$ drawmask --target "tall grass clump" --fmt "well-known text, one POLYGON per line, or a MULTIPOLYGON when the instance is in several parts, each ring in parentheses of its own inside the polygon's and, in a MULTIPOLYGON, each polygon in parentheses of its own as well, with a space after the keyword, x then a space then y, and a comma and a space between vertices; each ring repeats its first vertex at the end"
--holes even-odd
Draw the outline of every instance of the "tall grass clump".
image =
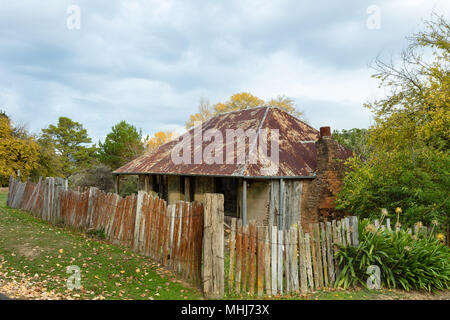
MULTIPOLYGON (((382 286, 389 288, 402 288, 409 292, 410 289, 432 291, 449 289, 450 281, 450 248, 443 244, 442 234, 435 235, 432 230, 431 234, 420 233, 413 236, 401 228, 391 231, 377 227, 366 219, 359 224, 360 244, 356 247, 349 246, 341 247, 336 256, 341 270, 337 278, 336 286, 346 288, 360 284, 365 286, 368 278, 367 268, 372 265, 377 265, 380 269, 382 286)), ((381 222, 387 213, 383 212, 381 222)))

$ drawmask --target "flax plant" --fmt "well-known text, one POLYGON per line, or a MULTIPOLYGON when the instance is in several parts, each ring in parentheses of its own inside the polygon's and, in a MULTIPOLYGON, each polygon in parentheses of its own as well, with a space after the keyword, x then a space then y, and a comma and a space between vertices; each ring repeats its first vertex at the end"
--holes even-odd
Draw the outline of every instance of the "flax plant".
MULTIPOLYGON (((380 268, 382 285, 388 288, 402 288, 408 291, 412 289, 430 291, 449 289, 450 281, 450 248, 441 243, 442 239, 432 236, 426 237, 420 232, 415 235, 411 235, 405 230, 398 228, 393 232, 376 227, 366 219, 359 224, 360 243, 357 247, 347 246, 341 247, 336 256, 341 270, 334 286, 346 288, 353 286, 360 285, 367 287, 366 282, 368 277, 367 268, 372 265, 376 265, 380 268)), ((380 226, 387 215, 387 210, 381 210, 380 226)), ((397 219, 400 213, 396 209, 397 219)))

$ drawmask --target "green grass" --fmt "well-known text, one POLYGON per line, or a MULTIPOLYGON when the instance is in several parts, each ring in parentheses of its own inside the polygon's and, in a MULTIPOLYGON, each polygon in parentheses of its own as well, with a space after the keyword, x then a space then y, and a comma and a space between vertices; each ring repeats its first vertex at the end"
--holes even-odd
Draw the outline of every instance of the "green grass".
POLYGON ((202 299, 201 291, 179 280, 176 276, 148 258, 134 253, 127 248, 110 244, 100 240, 91 238, 82 232, 58 227, 34 217, 30 213, 5 207, 7 193, 0 193, 0 271, 12 275, 16 281, 19 274, 22 279, 32 277, 34 282, 38 283, 47 290, 63 293, 67 292, 66 282, 70 274, 66 273, 66 267, 73 265, 79 266, 81 273, 81 289, 75 289, 70 293, 81 299, 90 299, 102 296, 107 299, 202 299))
POLYGON ((236 300, 254 299, 259 300, 275 299, 278 300, 374 300, 409 299, 407 293, 396 290, 396 291, 384 289, 377 290, 357 289, 348 290, 334 289, 329 289, 327 290, 321 290, 311 293, 301 295, 299 294, 269 296, 264 296, 260 297, 241 294, 243 295, 233 294, 227 294, 225 299, 236 300))

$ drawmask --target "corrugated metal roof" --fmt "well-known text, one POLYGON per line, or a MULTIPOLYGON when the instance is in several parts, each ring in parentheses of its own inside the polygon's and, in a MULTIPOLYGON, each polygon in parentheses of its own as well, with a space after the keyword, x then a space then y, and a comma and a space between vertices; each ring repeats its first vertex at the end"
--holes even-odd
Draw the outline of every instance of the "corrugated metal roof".
MULTIPOLYGON (((278 129, 279 135, 279 166, 269 174, 262 169, 268 166, 268 162, 254 164, 250 164, 248 160, 249 148, 248 138, 245 144, 246 164, 237 164, 237 155, 235 151, 233 164, 203 164, 175 164, 171 158, 171 150, 181 141, 180 137, 161 146, 149 154, 143 155, 112 172, 116 174, 143 174, 147 173, 160 174, 227 176, 252 177, 313 177, 316 166, 316 150, 314 141, 319 139, 319 131, 284 111, 278 108, 270 107, 255 108, 221 114, 211 119, 202 125, 202 135, 209 129, 219 130, 223 137, 223 154, 225 159, 226 143, 226 129, 254 129, 257 133, 262 129, 278 129)), ((347 158, 353 154, 349 149, 341 146, 341 159, 347 158)), ((191 163, 194 158, 194 153, 198 153, 200 146, 196 151, 192 140, 191 145, 191 163)), ((212 142, 203 141, 202 150, 212 142)), ((187 134, 194 137, 194 127, 187 134)), ((270 141, 267 146, 270 156, 270 141)))

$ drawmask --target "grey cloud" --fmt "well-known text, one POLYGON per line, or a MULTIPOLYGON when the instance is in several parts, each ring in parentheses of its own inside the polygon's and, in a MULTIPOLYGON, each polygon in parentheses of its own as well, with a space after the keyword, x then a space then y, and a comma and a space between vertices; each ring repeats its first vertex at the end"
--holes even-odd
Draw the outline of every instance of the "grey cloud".
POLYGON ((307 96, 299 89, 290 87, 289 92, 314 126, 326 124, 340 128, 362 127, 370 125, 370 114, 353 99, 346 103, 344 99, 334 97, 332 84, 312 76, 311 71, 342 79, 341 74, 351 74, 356 70, 367 68, 367 64, 381 52, 397 52, 405 45, 404 37, 418 26, 420 17, 426 18, 433 6, 449 8, 443 1, 431 1, 413 6, 404 1, 381 0, 377 1, 236 1, 75 1, 81 8, 81 30, 66 29, 67 6, 74 1, 3 1, 0 6, 0 107, 10 110, 14 119, 27 123, 36 132, 49 124, 57 121, 58 116, 69 116, 84 124, 95 142, 109 131, 111 126, 123 119, 132 123, 150 134, 165 128, 182 127, 190 114, 196 111, 200 96, 209 97, 212 103, 226 99, 234 92, 248 91, 264 95, 270 83, 286 83, 286 89, 291 82, 308 83, 309 77, 315 81, 311 86, 323 86, 323 97, 307 96), (378 4, 382 11, 382 26, 380 30, 366 29, 367 7, 371 4, 378 4), (298 67, 289 74, 273 71, 265 75, 265 70, 273 68, 271 58, 290 56, 288 61, 275 61, 284 71, 298 67))

